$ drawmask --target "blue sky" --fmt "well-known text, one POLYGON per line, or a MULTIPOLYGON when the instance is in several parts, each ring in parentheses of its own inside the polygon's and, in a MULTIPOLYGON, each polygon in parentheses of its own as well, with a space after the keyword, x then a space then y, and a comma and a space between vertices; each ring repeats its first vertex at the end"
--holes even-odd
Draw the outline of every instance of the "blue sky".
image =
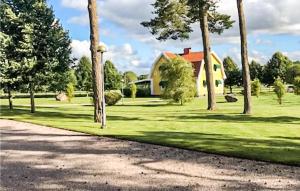
MULTIPOLYGON (((143 21, 148 20, 153 16, 151 14, 152 8, 150 4, 155 0, 98 0, 98 13, 100 13, 100 39, 108 48, 105 58, 113 61, 119 70, 123 71, 132 70, 140 74, 145 74, 149 73, 151 65, 157 56, 163 51, 172 51, 176 53, 180 53, 184 47, 192 47, 192 50, 197 51, 202 50, 201 34, 198 25, 193 26, 194 31, 191 35, 190 39, 186 41, 173 41, 159 42, 144 28, 139 23, 143 21)), ((265 64, 275 51, 281 51, 293 60, 300 60, 300 13, 298 9, 300 6, 300 0, 287 0, 283 1, 267 0, 262 1, 256 0, 247 0, 245 3, 245 9, 247 20, 248 35, 249 55, 250 60, 254 59, 263 64, 265 64)), ((87 0, 48 0, 48 4, 52 6, 56 16, 60 21, 66 30, 68 30, 72 41, 73 56, 79 58, 84 55, 89 56, 89 30, 87 6, 87 0)), ((222 60, 225 56, 231 56, 239 65, 240 61, 239 33, 237 21, 232 29, 219 36, 211 34, 212 48, 219 56, 222 60)), ((234 20, 237 20, 236 1, 220 0, 220 6, 219 11, 231 15, 234 20)))

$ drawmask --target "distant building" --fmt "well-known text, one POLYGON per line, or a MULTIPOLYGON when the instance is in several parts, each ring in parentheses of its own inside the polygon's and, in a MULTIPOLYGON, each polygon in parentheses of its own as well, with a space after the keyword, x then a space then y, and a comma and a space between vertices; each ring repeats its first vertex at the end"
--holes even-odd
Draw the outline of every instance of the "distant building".
MULTIPOLYGON (((163 89, 159 70, 159 66, 166 60, 171 59, 177 56, 180 56, 186 60, 191 63, 194 69, 194 76, 196 80, 197 94, 198 96, 207 95, 207 86, 205 70, 204 65, 204 52, 192 52, 190 48, 185 48, 183 53, 179 54, 175 54, 171 52, 163 52, 155 61, 152 67, 149 78, 151 91, 151 95, 160 95, 163 89)), ((214 52, 211 53, 213 72, 213 77, 215 88, 215 94, 223 94, 224 90, 224 81, 226 78, 222 61, 218 57, 214 52)))

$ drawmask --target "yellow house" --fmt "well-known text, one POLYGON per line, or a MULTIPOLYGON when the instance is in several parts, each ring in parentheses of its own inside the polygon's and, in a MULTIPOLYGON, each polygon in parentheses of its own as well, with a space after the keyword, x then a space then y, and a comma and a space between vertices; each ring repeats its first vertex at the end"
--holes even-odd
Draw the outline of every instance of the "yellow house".
MULTIPOLYGON (((150 74, 151 90, 151 95, 159 95, 162 93, 161 80, 159 69, 159 65, 168 59, 173 58, 177 56, 181 56, 182 57, 193 65, 194 70, 194 74, 197 90, 197 95, 202 96, 207 94, 206 79, 204 64, 204 52, 192 52, 190 48, 185 48, 183 53, 179 54, 175 54, 171 52, 164 52, 157 58, 152 66, 150 74)), ((215 86, 215 94, 223 94, 224 90, 224 81, 226 78, 222 61, 219 58, 213 51, 211 54, 213 74, 213 78, 215 86)))

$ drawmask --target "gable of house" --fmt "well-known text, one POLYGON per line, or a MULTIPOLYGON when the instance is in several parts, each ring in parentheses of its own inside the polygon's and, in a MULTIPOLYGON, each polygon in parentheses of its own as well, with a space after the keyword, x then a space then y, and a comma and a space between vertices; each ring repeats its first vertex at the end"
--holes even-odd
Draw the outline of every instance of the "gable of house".
MULTIPOLYGON (((175 54, 171 52, 163 52, 155 61, 152 67, 150 75, 151 83, 151 95, 160 95, 162 92, 162 88, 160 84, 161 79, 159 69, 160 65, 168 59, 175 58, 177 56, 181 56, 186 60, 191 63, 194 69, 194 76, 196 80, 196 84, 198 95, 205 95, 207 91, 205 84, 206 82, 205 78, 206 78, 205 74, 204 61, 204 56, 203 52, 191 52, 189 48, 185 48, 183 54, 175 54)), ((214 80, 216 85, 215 89, 217 94, 223 94, 224 79, 226 78, 222 62, 215 53, 212 53, 213 71, 214 80)))

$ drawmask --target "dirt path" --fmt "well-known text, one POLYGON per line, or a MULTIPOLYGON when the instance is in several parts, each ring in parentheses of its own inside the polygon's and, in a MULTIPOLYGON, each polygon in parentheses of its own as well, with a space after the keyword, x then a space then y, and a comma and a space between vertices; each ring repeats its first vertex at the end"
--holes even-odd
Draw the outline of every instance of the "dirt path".
POLYGON ((300 190, 300 168, 239 159, 177 149, 108 138, 89 136, 84 134, 7 120, 0 120, 1 138, 1 185, 0 190, 300 190))

